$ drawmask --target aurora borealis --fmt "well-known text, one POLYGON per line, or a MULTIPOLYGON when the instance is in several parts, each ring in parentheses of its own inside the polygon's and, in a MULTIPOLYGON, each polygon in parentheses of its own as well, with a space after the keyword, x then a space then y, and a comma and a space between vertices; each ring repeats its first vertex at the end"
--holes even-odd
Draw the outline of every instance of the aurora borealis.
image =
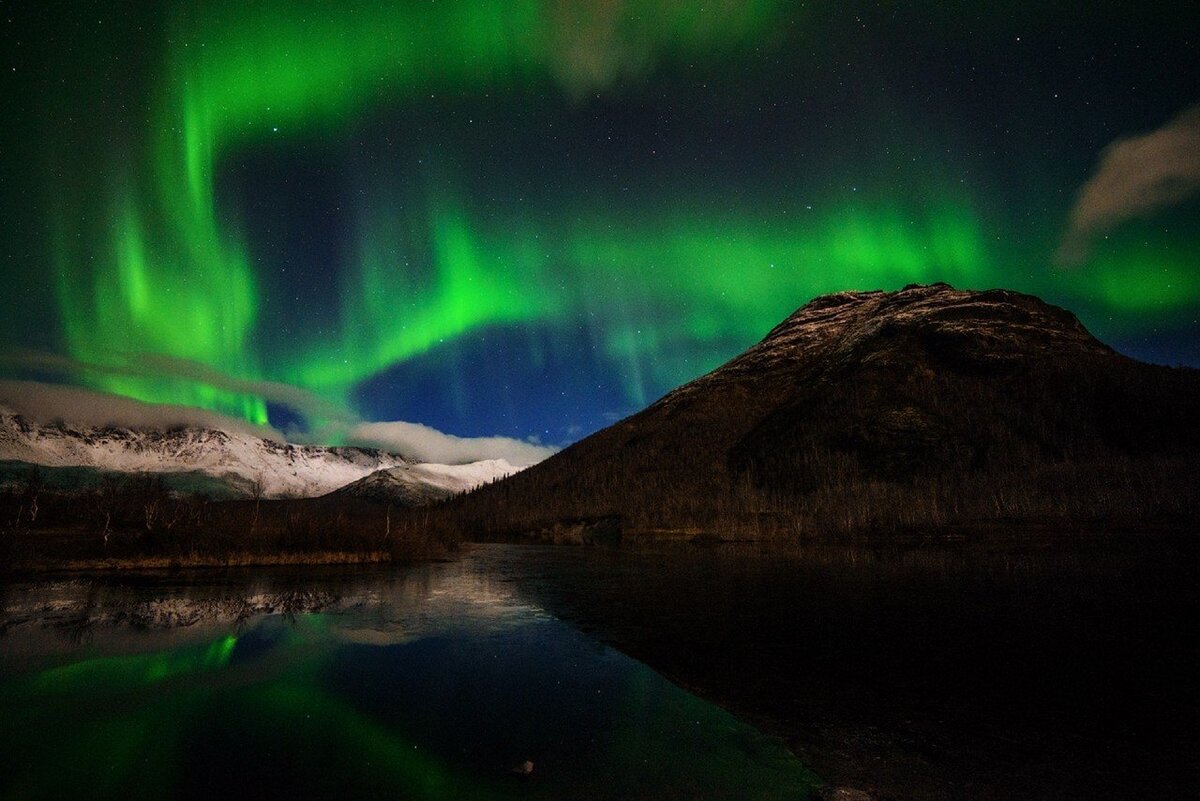
POLYGON ((198 406, 281 428, 318 429, 327 422, 256 387, 285 385, 316 396, 333 417, 416 421, 464 436, 499 434, 563 444, 628 413, 748 347, 788 313, 818 293, 943 280, 965 287, 1002 286, 1035 293, 1074 310, 1097 335, 1132 355, 1173 363, 1200 363, 1200 208, 1194 195, 1101 232, 1080 265, 1054 263, 1076 197, 1111 142, 1158 129, 1199 101, 1197 42, 1186 8, 1147 13, 1122 3, 1102 3, 1086 12, 1035 4, 951 8, 942 3, 813 5, 778 1, 490 0, 325 3, 71 3, 59 8, 5 8, 0 258, 6 287, 0 346, 63 357, 63 370, 11 356, 0 370, 158 402, 198 406))

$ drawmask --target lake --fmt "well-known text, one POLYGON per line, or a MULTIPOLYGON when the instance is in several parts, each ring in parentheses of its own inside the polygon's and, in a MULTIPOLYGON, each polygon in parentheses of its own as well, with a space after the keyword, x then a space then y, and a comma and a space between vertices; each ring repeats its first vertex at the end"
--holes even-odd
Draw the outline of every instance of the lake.
POLYGON ((1069 542, 1054 548, 805 548, 783 552, 749 546, 675 547, 657 550, 477 545, 453 562, 394 568, 197 572, 189 575, 85 576, 9 583, 0 589, 0 798, 114 797, 133 798, 804 798, 822 781, 870 789, 879 798, 1068 798, 1197 797, 1200 793, 1200 584, 1191 543, 1069 542))
POLYGON ((676 686, 642 663, 596 640, 535 602, 497 571, 494 546, 456 561, 397 569, 198 573, 188 576, 105 576, 19 583, 4 586, 0 676, 0 798, 386 798, 438 799, 503 798, 804 798, 817 780, 783 744, 676 686))

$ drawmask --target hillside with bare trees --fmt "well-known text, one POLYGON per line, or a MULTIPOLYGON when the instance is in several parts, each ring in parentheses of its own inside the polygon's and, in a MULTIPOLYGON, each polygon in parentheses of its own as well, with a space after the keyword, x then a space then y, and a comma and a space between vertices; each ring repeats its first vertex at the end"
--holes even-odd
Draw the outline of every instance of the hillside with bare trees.
POLYGON ((437 509, 433 520, 470 538, 526 536, 556 540, 610 539, 635 534, 663 538, 811 538, 870 532, 921 532, 983 526, 1126 527, 1178 529, 1197 518, 1200 481, 1200 371, 1144 364, 1120 355, 1091 335, 1073 314, 1034 297, 1007 291, 962 291, 939 283, 891 292, 843 293, 817 298, 791 315, 754 347, 716 370, 677 389, 647 408, 507 480, 480 488, 437 509))

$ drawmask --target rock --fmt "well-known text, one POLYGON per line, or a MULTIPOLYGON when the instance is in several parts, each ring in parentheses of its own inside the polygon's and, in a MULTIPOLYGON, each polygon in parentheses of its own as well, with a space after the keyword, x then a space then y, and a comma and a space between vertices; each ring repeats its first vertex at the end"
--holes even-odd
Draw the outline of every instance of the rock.
POLYGON ((872 796, 864 791, 848 787, 824 787, 817 790, 813 797, 817 801, 873 801, 872 796))

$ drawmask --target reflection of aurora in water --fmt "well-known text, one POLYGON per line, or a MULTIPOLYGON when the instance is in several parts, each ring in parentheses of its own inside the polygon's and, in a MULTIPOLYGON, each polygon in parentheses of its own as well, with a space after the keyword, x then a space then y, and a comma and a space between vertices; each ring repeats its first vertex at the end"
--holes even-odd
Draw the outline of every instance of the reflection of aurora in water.
POLYGON ((722 711, 678 689, 644 666, 588 638, 515 595, 509 586, 474 570, 469 562, 318 582, 321 589, 338 596, 319 612, 255 615, 237 625, 226 616, 237 600, 288 598, 287 589, 240 585, 107 587, 68 585, 19 588, 4 601, 9 630, 0 662, 0 743, 10 768, 0 780, 0 798, 315 797, 481 798, 508 797, 636 798, 640 797, 801 798, 814 779, 779 742, 757 733, 722 711), (186 628, 129 626, 119 610, 151 599, 171 610, 162 620, 192 620, 186 628), (75 646, 60 624, 90 615, 89 645, 75 646), (505 772, 527 758, 537 764, 534 780, 518 783, 505 772))

